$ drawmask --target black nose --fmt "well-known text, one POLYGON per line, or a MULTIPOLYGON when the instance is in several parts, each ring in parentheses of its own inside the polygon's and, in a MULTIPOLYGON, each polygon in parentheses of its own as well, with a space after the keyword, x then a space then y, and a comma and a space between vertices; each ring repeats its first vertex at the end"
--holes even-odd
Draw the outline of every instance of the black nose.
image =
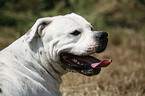
POLYGON ((102 40, 108 37, 108 33, 103 31, 97 31, 96 35, 96 39, 102 40))

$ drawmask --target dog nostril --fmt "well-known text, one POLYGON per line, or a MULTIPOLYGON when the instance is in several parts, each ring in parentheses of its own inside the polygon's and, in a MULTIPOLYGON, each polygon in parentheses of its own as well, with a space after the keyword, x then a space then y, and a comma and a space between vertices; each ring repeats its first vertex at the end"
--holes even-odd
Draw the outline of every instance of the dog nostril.
POLYGON ((97 32, 96 37, 97 39, 101 39, 102 40, 108 37, 108 36, 107 32, 97 32))

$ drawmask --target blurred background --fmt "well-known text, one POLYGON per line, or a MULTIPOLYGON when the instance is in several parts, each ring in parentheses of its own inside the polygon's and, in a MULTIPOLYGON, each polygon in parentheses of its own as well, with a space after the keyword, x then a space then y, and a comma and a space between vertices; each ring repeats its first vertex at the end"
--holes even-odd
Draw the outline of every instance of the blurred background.
POLYGON ((104 59, 112 59, 113 61, 111 65, 106 68, 103 68, 100 74, 96 76, 90 77, 85 76, 75 73, 68 73, 63 76, 63 82, 60 88, 61 92, 62 92, 63 96, 145 96, 145 0, 0 0, 0 51, 7 46, 15 40, 27 32, 32 26, 38 18, 43 17, 49 17, 53 16, 66 14, 74 12, 82 16, 88 20, 93 26, 95 30, 107 31, 109 34, 109 43, 107 49, 102 53, 96 55, 97 58, 104 59))

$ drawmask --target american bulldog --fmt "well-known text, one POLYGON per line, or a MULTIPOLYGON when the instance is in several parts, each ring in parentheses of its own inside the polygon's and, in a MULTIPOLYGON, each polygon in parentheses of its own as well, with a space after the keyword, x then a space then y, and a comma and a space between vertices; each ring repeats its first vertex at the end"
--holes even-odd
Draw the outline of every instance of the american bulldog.
POLYGON ((76 14, 72 13, 73 14, 68 14, 63 16, 47 17, 38 19, 31 29, 24 35, 9 46, 1 51, 0 52, 0 96, 62 96, 59 90, 60 84, 62 81, 61 76, 67 72, 71 71, 80 73, 84 75, 91 76, 99 74, 102 67, 108 66, 113 60, 100 60, 95 57, 92 57, 92 54, 97 53, 103 52, 106 48, 108 40, 108 33, 101 31, 93 31, 91 24, 82 17, 76 14))

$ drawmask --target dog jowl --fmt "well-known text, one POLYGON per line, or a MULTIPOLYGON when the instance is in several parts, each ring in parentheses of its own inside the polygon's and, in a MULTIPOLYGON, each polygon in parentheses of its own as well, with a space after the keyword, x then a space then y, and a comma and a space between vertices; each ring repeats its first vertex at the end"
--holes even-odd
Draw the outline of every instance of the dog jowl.
POLYGON ((62 16, 48 17, 38 19, 31 29, 24 35, 17 40, 9 46, 0 52, 0 96, 61 96, 61 93, 59 89, 62 81, 61 76, 69 71, 77 72, 87 76, 91 76, 99 74, 102 68, 107 66, 113 61, 108 59, 102 60, 98 59, 92 56, 94 54, 101 53, 106 49, 108 41, 108 36, 107 32, 99 31, 93 31, 91 24, 82 17, 76 14, 72 13, 67 15, 62 16))
MULTIPOLYGON (((92 33, 94 32, 95 34, 94 38, 95 42, 94 40, 95 43, 90 44, 87 49, 86 49, 84 53, 79 54, 76 52, 71 51, 69 50, 70 51, 67 50, 60 52, 60 61, 61 61, 64 66, 65 64, 66 71, 69 67, 69 71, 78 72, 85 75, 90 76, 96 75, 100 73, 101 69, 101 68, 106 67, 113 61, 111 60, 106 60, 108 59, 102 60, 100 60, 97 58, 90 56, 91 55, 95 53, 99 53, 103 52, 106 48, 108 41, 108 34, 105 32, 99 31, 93 31, 92 33)), ((82 41, 82 43, 85 43, 85 41, 82 41)), ((86 39, 89 39, 89 37, 87 38, 86 36, 86 39)), ((76 32, 75 35, 76 37, 76 32)), ((79 37, 82 38, 84 37, 79 37)), ((79 33, 81 33, 80 31, 79 33)))

